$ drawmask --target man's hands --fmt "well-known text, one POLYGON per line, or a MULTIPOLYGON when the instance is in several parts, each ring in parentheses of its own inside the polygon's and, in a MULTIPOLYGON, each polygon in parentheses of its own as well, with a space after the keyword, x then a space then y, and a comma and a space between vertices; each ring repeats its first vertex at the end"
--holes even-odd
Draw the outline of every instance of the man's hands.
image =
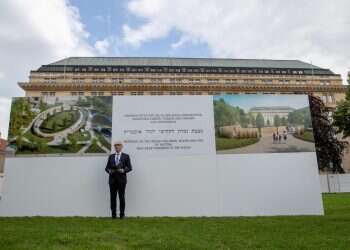
POLYGON ((118 169, 110 169, 109 174, 120 173, 124 173, 125 172, 124 169, 120 168, 118 169))

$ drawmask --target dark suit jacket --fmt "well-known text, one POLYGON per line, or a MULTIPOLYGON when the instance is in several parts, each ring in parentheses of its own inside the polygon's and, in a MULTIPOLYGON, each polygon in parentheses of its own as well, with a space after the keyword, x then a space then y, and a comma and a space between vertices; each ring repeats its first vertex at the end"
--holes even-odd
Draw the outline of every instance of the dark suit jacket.
POLYGON ((126 173, 132 171, 132 167, 129 155, 125 153, 122 153, 120 157, 120 164, 123 169, 124 169, 124 173, 110 173, 111 169, 116 165, 115 158, 115 153, 113 154, 111 154, 108 158, 107 164, 105 170, 109 175, 109 184, 126 184, 127 182, 127 177, 126 173))

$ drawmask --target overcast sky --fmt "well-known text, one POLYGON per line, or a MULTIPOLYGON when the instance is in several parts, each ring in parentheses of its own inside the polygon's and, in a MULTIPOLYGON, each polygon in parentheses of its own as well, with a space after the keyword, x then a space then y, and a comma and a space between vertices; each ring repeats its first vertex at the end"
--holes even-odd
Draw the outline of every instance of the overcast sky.
POLYGON ((273 0, 175 0, 103 0, 97 1, 71 0, 0 0, 0 130, 5 137, 7 133, 10 100, 11 96, 22 96, 23 92, 17 87, 17 82, 28 80, 29 71, 40 66, 68 56, 159 56, 204 57, 255 58, 282 59, 299 59, 323 67, 329 68, 335 72, 342 74, 344 81, 350 65, 350 0, 331 1, 327 0, 295 0, 291 1, 273 0))

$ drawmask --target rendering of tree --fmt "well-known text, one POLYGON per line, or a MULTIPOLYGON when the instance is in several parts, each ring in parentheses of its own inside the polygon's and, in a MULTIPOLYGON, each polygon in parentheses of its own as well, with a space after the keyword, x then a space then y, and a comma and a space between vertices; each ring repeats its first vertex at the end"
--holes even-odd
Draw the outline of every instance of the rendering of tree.
POLYGON ((262 114, 259 113, 256 117, 256 126, 258 127, 259 131, 259 137, 261 137, 261 128, 264 127, 264 119, 262 115, 262 114))
POLYGON ((259 129, 260 128, 264 127, 264 119, 262 115, 262 114, 259 113, 256 117, 256 125, 259 129))
POLYGON ((39 106, 40 112, 42 112, 46 109, 46 105, 41 97, 40 100, 39 106))
POLYGON ((214 117, 215 123, 215 127, 217 128, 222 126, 233 125, 238 124, 240 120, 240 114, 235 108, 228 104, 222 99, 221 99, 217 101, 214 101, 214 112, 215 116, 214 117))
POLYGON ((282 117, 281 120, 281 125, 283 126, 287 126, 287 121, 286 117, 282 117))
POLYGON ((46 142, 43 140, 38 140, 37 144, 39 152, 42 153, 47 153, 48 146, 46 142))
POLYGON ((319 169, 324 170, 330 170, 334 172, 344 173, 344 170, 342 166, 342 158, 344 151, 348 144, 347 142, 338 140, 336 136, 336 131, 328 118, 328 111, 322 100, 318 98, 313 96, 309 96, 310 107, 312 120, 313 130, 318 163, 319 169))
POLYGON ((78 147, 77 141, 74 135, 73 136, 72 135, 70 139, 69 139, 73 150, 76 151, 77 149, 77 145, 78 147))
POLYGON ((275 115, 274 118, 274 126, 279 127, 281 124, 281 120, 279 116, 277 115, 275 115))
POLYGON ((52 124, 52 129, 54 132, 57 131, 58 125, 56 121, 55 120, 52 124))
POLYGON ((16 144, 19 151, 22 150, 23 144, 23 133, 21 132, 19 132, 16 138, 16 144))
POLYGON ((350 135, 350 89, 348 86, 345 99, 338 104, 335 111, 333 115, 333 126, 335 126, 337 134, 338 133, 342 133, 343 138, 349 137, 350 135))
POLYGON ((311 116, 309 107, 305 107, 305 108, 298 109, 293 111, 288 114, 288 123, 292 124, 293 125, 304 125, 305 128, 311 128, 312 124, 311 123, 311 116))

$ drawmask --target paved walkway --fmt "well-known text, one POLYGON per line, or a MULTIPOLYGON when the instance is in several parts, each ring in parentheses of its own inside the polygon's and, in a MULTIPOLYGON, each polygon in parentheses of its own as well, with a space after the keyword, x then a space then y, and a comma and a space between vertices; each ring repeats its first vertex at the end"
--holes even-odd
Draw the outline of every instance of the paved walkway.
POLYGON ((315 148, 314 143, 309 142, 301 140, 296 138, 292 135, 288 134, 287 142, 282 141, 281 143, 273 143, 272 135, 267 135, 260 138, 259 142, 254 144, 239 148, 227 150, 218 151, 219 154, 228 154, 251 153, 272 153, 295 152, 314 152, 315 148))

